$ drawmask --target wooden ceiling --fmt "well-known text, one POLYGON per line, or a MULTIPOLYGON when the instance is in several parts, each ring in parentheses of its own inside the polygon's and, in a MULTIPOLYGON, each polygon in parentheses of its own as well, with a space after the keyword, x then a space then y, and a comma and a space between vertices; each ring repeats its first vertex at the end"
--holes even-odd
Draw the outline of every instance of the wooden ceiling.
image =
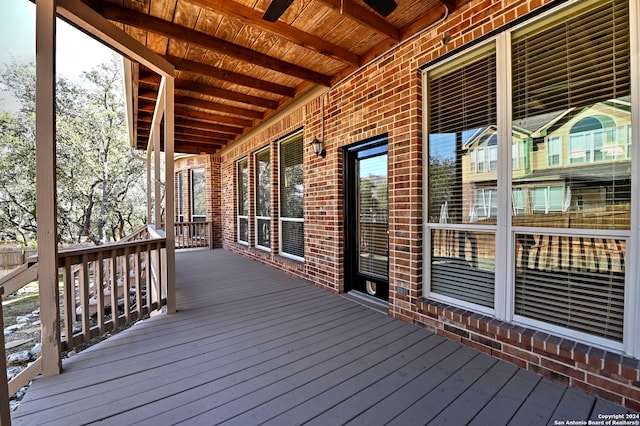
MULTIPOLYGON (((269 22, 261 18, 272 0, 81 0, 86 4, 153 51, 175 65, 175 153, 215 153, 253 128, 297 97, 316 85, 328 87, 400 42, 437 21, 467 0, 396 0, 398 7, 384 19, 361 0, 295 0, 277 22, 269 22)), ((139 65, 134 75, 134 121, 137 148, 146 149, 154 109, 161 77, 139 65)))

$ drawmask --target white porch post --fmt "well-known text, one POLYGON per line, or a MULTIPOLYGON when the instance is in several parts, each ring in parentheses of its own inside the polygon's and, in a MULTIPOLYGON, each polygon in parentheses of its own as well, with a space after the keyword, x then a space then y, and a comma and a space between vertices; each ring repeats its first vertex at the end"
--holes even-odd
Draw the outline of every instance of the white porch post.
POLYGON ((152 186, 151 163, 151 149, 153 148, 148 145, 146 153, 147 154, 146 169, 146 178, 147 200, 147 224, 151 223, 153 218, 152 215, 152 192, 155 188, 152 186))
POLYGON ((167 313, 176 313, 175 285, 175 253, 174 206, 175 202, 174 197, 174 90, 174 78, 170 76, 165 76, 164 116, 165 156, 165 209, 166 223, 165 227, 166 245, 167 295, 167 313))
POLYGON ((57 206, 56 193, 56 164, 55 75, 56 29, 55 25, 56 13, 56 0, 37 0, 36 5, 36 187, 37 203, 36 207, 38 254, 38 271, 42 351, 42 373, 46 376, 58 375, 61 371, 59 315, 57 231, 56 210, 57 206))

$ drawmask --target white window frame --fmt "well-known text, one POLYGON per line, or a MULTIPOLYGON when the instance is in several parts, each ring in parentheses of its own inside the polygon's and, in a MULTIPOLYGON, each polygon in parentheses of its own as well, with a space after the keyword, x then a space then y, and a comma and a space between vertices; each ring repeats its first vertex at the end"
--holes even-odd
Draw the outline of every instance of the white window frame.
MULTIPOLYGON (((283 222, 302 223, 304 224, 304 213, 303 218, 281 217, 282 211, 279 207, 278 228, 278 232, 279 252, 280 256, 300 262, 304 262, 305 258, 288 253, 283 251, 283 237, 282 232, 283 226, 283 222)), ((291 138, 296 137, 303 137, 303 130, 300 130, 282 139, 278 142, 279 146, 283 143, 290 141, 291 138)), ((279 147, 278 152, 278 170, 281 171, 282 155, 283 150, 279 147)), ((282 196, 281 191, 281 183, 279 178, 278 181, 278 201, 280 202, 282 196)), ((303 152, 303 170, 304 168, 304 150, 303 152)))
POLYGON ((204 182, 205 192, 207 187, 206 180, 206 167, 197 167, 190 170, 190 184, 191 206, 191 222, 206 222, 206 191, 204 195, 204 200, 205 214, 194 214, 195 206, 195 200, 196 195, 194 191, 194 176, 196 171, 202 171, 204 182))
MULTIPOLYGON (((259 193, 257 184, 254 184, 255 189, 254 194, 255 217, 254 218, 254 239, 255 247, 266 252, 271 252, 271 247, 262 245, 259 242, 259 233, 258 229, 260 220, 267 220, 269 223, 269 244, 271 244, 272 220, 271 216, 262 216, 258 215, 258 199, 259 193)), ((273 180, 273 164, 271 164, 271 146, 267 145, 253 154, 254 163, 254 182, 259 181, 258 170, 258 156, 268 150, 269 151, 270 165, 268 173, 269 173, 269 196, 271 196, 273 180)), ((270 198, 270 204, 272 204, 272 200, 270 198)), ((271 214, 271 205, 269 208, 271 214)))
POLYGON ((562 162, 562 138, 559 136, 554 136, 547 139, 547 167, 561 167, 563 163, 562 162), (557 156, 558 160, 557 163, 552 161, 552 159, 557 156))
MULTIPOLYGON (((454 305, 491 315, 500 320, 531 327, 640 358, 640 336, 637 332, 637 326, 640 322, 640 262, 631 260, 625 263, 625 291, 623 333, 623 342, 619 342, 518 316, 514 314, 515 274, 514 257, 515 233, 531 233, 544 234, 544 228, 537 227, 515 226, 511 223, 512 206, 507 203, 501 203, 498 207, 498 225, 496 233, 496 263, 495 308, 492 313, 459 300, 445 301, 454 305)), ((513 31, 520 29, 548 16, 580 3, 576 1, 570 1, 534 18, 503 31, 490 40, 496 41, 497 69, 498 135, 502 138, 512 139, 511 102, 512 79, 511 74, 511 35, 513 31)), ((623 239, 627 241, 626 259, 637 259, 640 255, 640 215, 635 213, 640 210, 640 149, 631 149, 631 210, 632 214, 630 231, 589 229, 589 235, 593 237, 623 239)), ((636 52, 640 51, 640 0, 630 0, 629 5, 631 108, 631 135, 640 135, 640 55, 636 52)), ((428 211, 428 179, 423 179, 423 222, 425 226, 425 234, 423 250, 424 266, 423 296, 438 299, 430 294, 431 254, 431 230, 443 227, 457 229, 456 224, 442 225, 429 222, 428 211)), ((505 143, 499 153, 498 186, 498 194, 505 194, 512 198, 512 168, 503 166, 512 163, 512 143, 505 143)), ((422 69, 423 111, 428 111, 429 94, 428 89, 428 74, 431 69, 444 63, 440 62, 434 66, 422 69)), ((579 232, 574 229, 552 229, 555 235, 576 236, 579 232)), ((423 133, 423 157, 428 165, 428 131, 423 133)), ((429 129, 429 118, 427 112, 423 116, 423 129, 429 129)), ((468 49, 447 59, 452 60, 473 50, 468 49)), ((483 43, 470 49, 478 49, 483 43)), ((629 135, 629 145, 633 141, 629 135)), ((473 225, 464 228, 474 229, 473 225)), ((481 171, 478 164, 476 171, 481 171)))
MULTIPOLYGON (((237 243, 248 246, 249 244, 249 229, 247 229, 247 240, 241 240, 240 232, 241 228, 241 221, 242 219, 246 220, 247 226, 249 228, 249 218, 248 214, 249 208, 247 210, 247 215, 239 215, 239 208, 240 200, 238 191, 236 191, 236 207, 238 210, 236 221, 237 230, 236 241, 237 243)), ((245 157, 235 162, 236 176, 236 186, 239 179, 239 168, 241 163, 245 162, 247 170, 247 176, 249 177, 248 169, 249 165, 248 157, 245 157)), ((249 191, 248 178, 247 180, 247 186, 242 189, 246 192, 247 200, 249 197, 249 191)))

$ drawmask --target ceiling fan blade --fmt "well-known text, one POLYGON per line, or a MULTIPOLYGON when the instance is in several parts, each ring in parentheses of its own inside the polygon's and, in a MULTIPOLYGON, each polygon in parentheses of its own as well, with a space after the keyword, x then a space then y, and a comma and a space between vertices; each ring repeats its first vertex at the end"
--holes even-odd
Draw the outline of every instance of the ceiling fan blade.
POLYGON ((398 5, 394 0, 364 0, 364 2, 378 13, 384 17, 386 17, 395 10, 398 5))
POLYGON ((263 16, 264 20, 272 22, 276 22, 293 2, 293 0, 273 0, 265 12, 263 16))

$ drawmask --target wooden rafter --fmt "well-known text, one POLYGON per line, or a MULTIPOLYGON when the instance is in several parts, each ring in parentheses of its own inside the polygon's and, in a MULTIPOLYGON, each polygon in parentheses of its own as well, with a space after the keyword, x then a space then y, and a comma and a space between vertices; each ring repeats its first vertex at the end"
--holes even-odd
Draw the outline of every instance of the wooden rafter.
POLYGON ((174 56, 165 56, 165 58, 176 66, 176 70, 194 73, 219 80, 237 84, 243 86, 285 96, 291 98, 295 96, 295 89, 290 87, 251 77, 231 71, 197 62, 179 58, 174 56))
POLYGON ((319 0, 332 9, 344 15, 358 23, 367 27, 383 35, 396 41, 400 41, 401 37, 400 30, 384 19, 375 13, 364 7, 357 4, 350 0, 319 0))
POLYGON ((197 143, 183 142, 176 139, 175 151, 176 153, 193 154, 216 154, 224 145, 217 145, 197 143))
POLYGON ((228 116, 196 110, 188 106, 177 106, 175 111, 176 117, 190 117, 198 119, 202 121, 206 121, 222 123, 227 125, 240 127, 241 128, 249 128, 253 126, 253 121, 235 117, 228 116))
POLYGON ((175 99, 176 104, 209 110, 229 114, 260 120, 264 119, 264 113, 260 111, 238 107, 220 103, 203 100, 189 96, 183 95, 177 95, 175 99))
POLYGON ((263 14, 253 9, 238 3, 227 0, 187 0, 188 2, 218 13, 240 20, 245 24, 275 34, 301 46, 332 57, 343 62, 356 66, 360 66, 360 57, 356 54, 335 44, 332 43, 279 21, 275 22, 271 22, 263 19, 263 14))
POLYGON ((211 132, 212 137, 229 140, 234 138, 238 133, 230 133, 225 131, 221 129, 220 125, 201 121, 182 118, 178 118, 176 121, 176 128, 181 127, 185 127, 195 129, 206 130, 211 132))
POLYGON ((331 77, 304 67, 281 60, 260 52, 249 49, 215 37, 211 35, 172 23, 159 18, 109 3, 95 0, 83 0, 94 9, 108 19, 188 43, 213 51, 220 53, 284 74, 328 87, 331 82, 331 77))
POLYGON ((200 83, 197 83, 190 80, 182 79, 176 79, 176 88, 180 90, 184 90, 207 95, 236 102, 262 107, 268 109, 278 109, 278 102, 272 100, 244 94, 200 83))

